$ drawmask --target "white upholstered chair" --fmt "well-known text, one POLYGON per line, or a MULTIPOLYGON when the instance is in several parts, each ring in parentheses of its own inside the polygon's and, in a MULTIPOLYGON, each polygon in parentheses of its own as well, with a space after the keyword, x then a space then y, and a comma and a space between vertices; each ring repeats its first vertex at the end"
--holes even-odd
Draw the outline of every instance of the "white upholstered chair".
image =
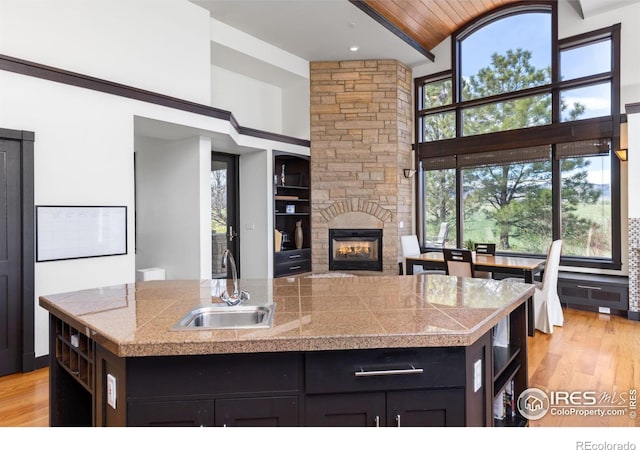
MULTIPOLYGON (((405 235, 401 237, 402 259, 403 274, 407 274, 407 268, 406 257, 419 256, 421 253, 421 249, 416 235, 405 235)), ((430 270, 425 270, 421 265, 413 265, 413 274, 444 274, 446 271, 430 270)))
MULTIPOLYGON (((552 243, 548 253, 543 276, 541 283, 535 283, 535 291, 533 301, 533 305, 534 322, 535 328, 545 333, 552 334, 555 326, 562 326, 564 321, 562 309, 557 288, 559 267, 562 245, 562 240, 557 240, 552 243)), ((502 281, 512 281, 517 279, 508 278, 502 281)), ((521 278, 516 280, 523 281, 521 278)))
POLYGON ((425 247, 444 248, 445 242, 448 235, 448 222, 442 222, 440 226, 439 232, 437 237, 430 239, 425 240, 425 247))

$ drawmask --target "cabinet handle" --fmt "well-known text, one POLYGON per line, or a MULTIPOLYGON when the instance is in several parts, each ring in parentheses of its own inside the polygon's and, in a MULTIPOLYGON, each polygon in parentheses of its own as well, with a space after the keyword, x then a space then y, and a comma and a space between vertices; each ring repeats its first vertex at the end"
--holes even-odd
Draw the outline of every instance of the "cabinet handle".
POLYGON ((401 418, 400 414, 397 414, 395 417, 397 425, 397 427, 401 427, 401 418))
POLYGON ((376 415, 374 420, 375 424, 375 427, 380 427, 380 417, 377 415, 376 415))
POLYGON ((382 370, 378 370, 366 371, 362 369, 359 371, 353 373, 357 377, 387 376, 398 375, 417 374, 421 374, 425 371, 421 368, 416 368, 412 365, 410 369, 400 369, 382 370))
POLYGON ((301 266, 293 266, 289 268, 290 271, 295 270, 297 270, 301 268, 301 266))
POLYGON ((600 287, 595 286, 577 285, 578 288, 580 288, 592 290, 602 290, 602 288, 600 287))
POLYGON ((297 254, 295 255, 289 255, 289 259, 293 259, 300 258, 303 256, 301 254, 297 254))

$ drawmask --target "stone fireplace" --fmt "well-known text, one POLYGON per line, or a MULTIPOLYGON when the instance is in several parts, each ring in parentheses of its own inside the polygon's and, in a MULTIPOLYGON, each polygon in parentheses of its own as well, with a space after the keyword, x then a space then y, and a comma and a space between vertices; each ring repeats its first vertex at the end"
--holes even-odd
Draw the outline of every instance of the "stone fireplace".
POLYGON ((329 270, 330 248, 329 229, 378 229, 382 235, 382 273, 398 274, 399 235, 407 233, 411 226, 412 196, 412 178, 404 178, 403 169, 412 168, 412 120, 411 69, 394 60, 368 60, 362 61, 314 62, 310 64, 310 80, 312 219, 312 263, 314 271, 322 272, 329 270))

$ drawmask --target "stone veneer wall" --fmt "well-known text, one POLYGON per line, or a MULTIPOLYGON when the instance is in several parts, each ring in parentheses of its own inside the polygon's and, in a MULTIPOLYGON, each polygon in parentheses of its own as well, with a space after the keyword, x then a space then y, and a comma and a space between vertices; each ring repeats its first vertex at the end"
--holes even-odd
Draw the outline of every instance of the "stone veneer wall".
POLYGON ((629 305, 629 311, 637 314, 640 309, 639 303, 640 271, 640 218, 629 218, 628 224, 629 236, 629 305))
POLYGON ((328 271, 328 231, 330 223, 345 223, 340 218, 344 213, 351 228, 369 228, 371 223, 380 223, 383 230, 383 273, 398 274, 399 234, 411 229, 412 193, 413 178, 404 178, 403 169, 412 167, 411 153, 412 135, 412 70, 395 60, 367 60, 362 61, 312 62, 310 66, 310 80, 312 220, 312 263, 314 272, 328 271), (359 220, 360 213, 371 216, 371 220, 359 220))

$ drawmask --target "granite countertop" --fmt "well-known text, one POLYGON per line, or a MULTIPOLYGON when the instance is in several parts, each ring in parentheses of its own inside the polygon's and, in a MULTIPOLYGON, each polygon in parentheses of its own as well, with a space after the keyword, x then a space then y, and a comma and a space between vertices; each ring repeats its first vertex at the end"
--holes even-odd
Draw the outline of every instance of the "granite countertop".
POLYGON ((221 301, 217 297, 226 288, 227 280, 148 281, 39 297, 42 307, 87 335, 116 355, 122 357, 296 351, 380 348, 469 346, 534 293, 533 285, 482 279, 452 277, 441 275, 418 276, 366 276, 337 278, 305 277, 252 280, 239 280, 240 288, 251 293, 250 304, 276 303, 272 327, 267 329, 172 331, 171 327, 193 308, 221 301))

